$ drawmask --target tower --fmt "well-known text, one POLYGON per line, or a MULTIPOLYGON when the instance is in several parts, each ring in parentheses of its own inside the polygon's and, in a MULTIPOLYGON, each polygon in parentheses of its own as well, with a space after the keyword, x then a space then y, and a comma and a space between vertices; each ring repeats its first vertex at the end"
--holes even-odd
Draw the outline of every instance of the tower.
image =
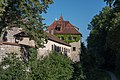
POLYGON ((46 31, 50 34, 52 34, 56 36, 60 39, 65 41, 67 43, 71 45, 70 56, 69 57, 75 62, 76 61, 80 61, 81 46, 81 39, 82 35, 81 34, 78 30, 80 29, 72 25, 69 21, 65 21, 63 17, 64 16, 60 16, 59 20, 55 20, 50 26, 48 26, 46 31))

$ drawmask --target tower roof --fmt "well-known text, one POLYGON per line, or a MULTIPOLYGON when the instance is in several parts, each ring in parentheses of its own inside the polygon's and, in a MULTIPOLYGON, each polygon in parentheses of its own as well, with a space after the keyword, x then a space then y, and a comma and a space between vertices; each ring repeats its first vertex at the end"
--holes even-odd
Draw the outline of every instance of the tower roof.
POLYGON ((50 31, 48 32, 53 31, 53 34, 82 34, 80 33, 79 33, 78 29, 72 25, 69 21, 65 21, 61 15, 60 18, 60 19, 55 21, 49 26, 48 26, 46 31, 50 31))
POLYGON ((63 16, 62 18, 62 14, 59 19, 59 20, 64 21, 63 16))

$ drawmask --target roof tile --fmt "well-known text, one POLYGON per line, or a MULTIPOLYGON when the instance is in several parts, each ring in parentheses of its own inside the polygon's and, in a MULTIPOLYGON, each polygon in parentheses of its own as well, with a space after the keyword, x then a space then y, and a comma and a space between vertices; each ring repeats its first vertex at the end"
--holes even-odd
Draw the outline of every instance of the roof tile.
POLYGON ((46 31, 49 31, 54 30, 54 34, 80 34, 76 28, 68 21, 64 21, 63 18, 61 16, 60 18, 62 18, 62 19, 60 19, 56 21, 54 21, 49 27, 48 26, 46 31), (55 29, 58 28, 59 26, 60 30, 55 29))

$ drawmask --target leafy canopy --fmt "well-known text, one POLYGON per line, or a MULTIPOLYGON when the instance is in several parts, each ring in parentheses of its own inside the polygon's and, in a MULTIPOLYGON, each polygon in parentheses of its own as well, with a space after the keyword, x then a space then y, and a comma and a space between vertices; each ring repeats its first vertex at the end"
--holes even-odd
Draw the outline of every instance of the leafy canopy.
POLYGON ((36 52, 38 52, 34 49, 32 49, 30 50, 31 54, 30 52, 30 57, 28 62, 24 61, 22 61, 19 57, 15 57, 17 56, 13 54, 9 54, 8 57, 4 58, 3 62, 0 65, 0 79, 5 80, 70 80, 68 79, 72 78, 73 68, 71 64, 72 64, 71 60, 67 57, 61 54, 54 52, 52 53, 47 57, 42 60, 37 59, 36 52), (6 66, 4 69, 3 66, 6 66))
POLYGON ((49 3, 50 4, 54 2, 51 0, 0 0, 0 33, 4 32, 5 30, 10 28, 13 27, 20 27, 24 30, 23 31, 27 33, 31 39, 35 40, 36 44, 36 47, 43 47, 43 45, 46 41, 47 38, 43 30, 45 27, 45 26, 42 22, 43 19, 41 15, 42 12, 46 13, 46 11, 48 7, 49 3))

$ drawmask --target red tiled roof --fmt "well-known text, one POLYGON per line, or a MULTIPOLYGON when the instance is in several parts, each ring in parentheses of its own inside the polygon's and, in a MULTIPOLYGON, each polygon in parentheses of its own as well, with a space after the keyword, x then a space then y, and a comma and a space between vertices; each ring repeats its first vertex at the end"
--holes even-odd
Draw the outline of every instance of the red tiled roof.
POLYGON ((68 21, 64 21, 62 16, 61 18, 60 16, 60 19, 56 21, 54 21, 49 27, 48 26, 46 31, 49 31, 54 30, 54 34, 80 34, 76 28, 68 21), (59 31, 54 28, 59 27, 60 27, 60 31, 59 31))

